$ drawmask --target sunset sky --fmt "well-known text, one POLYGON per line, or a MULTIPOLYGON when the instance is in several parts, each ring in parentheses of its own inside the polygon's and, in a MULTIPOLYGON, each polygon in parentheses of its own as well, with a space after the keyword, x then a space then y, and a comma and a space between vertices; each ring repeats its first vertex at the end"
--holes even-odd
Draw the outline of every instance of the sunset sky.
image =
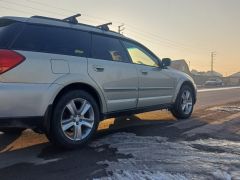
POLYGON ((216 54, 214 65, 214 70, 218 71, 225 76, 240 71, 240 0, 120 0, 60 0, 56 1, 50 0, 0 0, 0 16, 4 16, 8 15, 15 16, 24 16, 28 17, 33 15, 52 16, 50 17, 63 18, 78 13, 82 13, 82 17, 78 18, 80 22, 96 25, 108 22, 113 22, 112 30, 116 30, 118 25, 125 24, 125 28, 124 35, 135 39, 144 44, 159 56, 160 58, 167 57, 174 59, 184 59, 190 64, 190 68, 205 71, 210 70, 211 59, 210 52, 215 50, 216 54))

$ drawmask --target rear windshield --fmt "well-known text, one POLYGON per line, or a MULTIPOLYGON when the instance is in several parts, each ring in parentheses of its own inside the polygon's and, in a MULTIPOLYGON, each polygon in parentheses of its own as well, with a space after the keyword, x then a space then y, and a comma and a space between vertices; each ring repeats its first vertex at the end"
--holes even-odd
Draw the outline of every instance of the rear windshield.
POLYGON ((23 24, 19 22, 13 20, 5 19, 0 19, 0 48, 3 49, 8 48, 8 47, 14 39, 19 32, 23 26, 23 24))

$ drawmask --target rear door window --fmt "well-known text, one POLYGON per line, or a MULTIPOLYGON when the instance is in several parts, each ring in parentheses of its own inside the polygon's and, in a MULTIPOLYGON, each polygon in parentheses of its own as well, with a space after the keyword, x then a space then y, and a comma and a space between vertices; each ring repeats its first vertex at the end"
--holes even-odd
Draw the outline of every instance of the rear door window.
POLYGON ((100 35, 93 34, 92 39, 92 58, 106 60, 118 61, 123 62, 129 62, 129 57, 128 59, 127 53, 120 41, 119 39, 100 35))
POLYGON ((35 25, 29 24, 25 28, 12 47, 13 49, 30 51, 37 52, 41 52, 67 55, 83 57, 88 57, 90 48, 91 38, 90 33, 77 30, 70 29, 57 27, 45 26, 35 25))
POLYGON ((21 30, 23 26, 23 23, 18 22, 13 20, 7 19, 0 19, 0 48, 3 49, 8 48, 17 35, 21 30))

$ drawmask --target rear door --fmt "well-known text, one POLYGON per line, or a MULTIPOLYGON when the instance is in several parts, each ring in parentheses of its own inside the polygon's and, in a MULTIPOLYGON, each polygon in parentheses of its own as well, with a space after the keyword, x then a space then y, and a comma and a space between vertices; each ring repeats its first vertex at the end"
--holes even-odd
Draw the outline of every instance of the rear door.
POLYGON ((136 108, 138 95, 138 77, 136 67, 133 63, 129 63, 129 59, 126 51, 121 43, 119 39, 111 37, 96 34, 92 34, 92 58, 88 58, 88 72, 90 76, 98 85, 104 93, 105 98, 107 103, 108 111, 110 112, 128 109, 136 108))

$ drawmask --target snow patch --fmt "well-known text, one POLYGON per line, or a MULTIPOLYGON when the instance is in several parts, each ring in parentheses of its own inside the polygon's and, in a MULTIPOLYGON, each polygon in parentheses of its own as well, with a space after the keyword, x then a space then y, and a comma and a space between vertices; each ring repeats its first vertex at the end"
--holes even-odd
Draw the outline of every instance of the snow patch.
POLYGON ((238 106, 220 106, 218 107, 214 107, 209 109, 209 110, 214 111, 229 112, 240 112, 240 107, 238 106))
POLYGON ((101 179, 133 179, 131 180, 140 179, 192 179, 228 179, 240 177, 240 143, 213 139, 192 141, 186 141, 170 142, 166 137, 147 137, 137 136, 131 133, 117 133, 98 140, 92 143, 91 146, 102 151, 102 147, 108 145, 109 148, 113 148, 117 150, 117 153, 127 155, 131 155, 131 158, 122 159, 118 159, 117 162, 103 161, 97 163, 100 164, 107 165, 107 171, 110 177, 104 177, 101 179), (221 149, 221 152, 213 152, 214 148, 221 149))
POLYGON ((157 172, 143 171, 134 171, 136 172, 128 171, 117 171, 119 172, 115 173, 110 177, 104 177, 99 179, 104 180, 110 180, 114 179, 119 180, 119 179, 124 180, 187 180, 186 177, 183 176, 179 174, 175 175, 168 173, 157 172))

